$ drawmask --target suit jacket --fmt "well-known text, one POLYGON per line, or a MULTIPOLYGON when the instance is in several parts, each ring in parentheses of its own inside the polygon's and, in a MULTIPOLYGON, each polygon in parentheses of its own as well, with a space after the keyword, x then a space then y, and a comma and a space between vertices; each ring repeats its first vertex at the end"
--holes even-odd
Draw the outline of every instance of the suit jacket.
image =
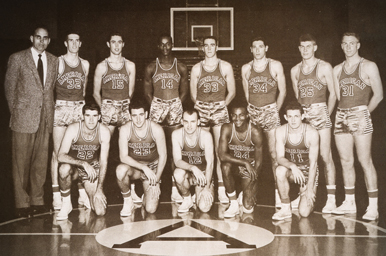
POLYGON ((49 131, 53 130, 54 107, 54 96, 53 92, 55 83, 57 76, 58 58, 46 51, 47 61, 47 69, 46 80, 44 86, 41 83, 35 63, 32 55, 31 48, 10 55, 8 62, 8 66, 5 79, 5 91, 11 116, 10 121, 10 126, 13 131, 24 133, 36 133, 38 129, 42 113, 45 113, 45 118, 49 131))

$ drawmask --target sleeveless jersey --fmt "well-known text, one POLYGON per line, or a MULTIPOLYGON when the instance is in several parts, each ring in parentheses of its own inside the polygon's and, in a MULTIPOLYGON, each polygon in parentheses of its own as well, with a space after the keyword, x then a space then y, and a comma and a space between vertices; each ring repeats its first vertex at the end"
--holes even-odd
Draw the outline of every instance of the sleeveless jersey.
POLYGON ((149 163, 157 160, 159 156, 154 138, 152 132, 151 123, 148 119, 146 122, 147 128, 146 135, 142 138, 137 135, 133 126, 133 124, 131 121, 131 132, 130 137, 128 140, 128 155, 137 161, 149 163))
POLYGON ((320 61, 320 59, 318 59, 316 64, 314 68, 307 74, 304 73, 301 64, 299 70, 299 78, 297 86, 298 86, 299 102, 301 104, 310 104, 326 102, 327 96, 327 83, 322 83, 317 75, 320 61))
POLYGON ((205 151, 201 146, 201 139, 200 141, 201 133, 201 128, 198 128, 198 135, 195 144, 191 146, 187 143, 186 138, 184 131, 182 127, 182 132, 183 146, 181 150, 182 158, 182 160, 192 165, 193 165, 197 166, 200 170, 205 171, 206 169, 206 164, 205 151))
POLYGON ((294 163, 297 165, 304 165, 309 166, 309 148, 306 144, 306 129, 307 125, 303 124, 303 126, 302 139, 296 144, 291 142, 289 136, 288 128, 288 124, 287 123, 286 128, 285 157, 285 158, 294 163))
POLYGON ((276 94, 278 89, 277 80, 272 76, 270 71, 271 63, 271 59, 267 59, 266 66, 262 72, 258 72, 254 69, 252 60, 251 65, 251 71, 248 79, 249 103, 257 107, 262 107, 276 102, 276 94))
POLYGON ((158 57, 156 60, 156 70, 152 78, 154 94, 153 92, 154 97, 164 100, 168 100, 180 97, 179 96, 179 89, 180 81, 181 77, 178 71, 177 64, 177 60, 175 57, 172 67, 168 69, 163 69, 160 63, 158 57))
POLYGON ((82 121, 80 121, 79 124, 79 130, 77 136, 74 141, 73 141, 68 154, 72 157, 80 160, 85 161, 91 164, 92 162, 99 161, 100 153, 100 124, 98 123, 96 128, 95 129, 95 134, 93 138, 89 140, 85 139, 82 132, 82 121))
POLYGON ((205 102, 213 102, 224 101, 226 97, 227 83, 221 71, 221 60, 219 59, 217 65, 215 69, 211 71, 206 70, 203 65, 203 61, 200 62, 201 67, 201 71, 197 86, 197 100, 205 102))
POLYGON ((126 60, 125 58, 122 67, 117 70, 113 69, 110 65, 107 58, 105 61, 107 67, 107 71, 102 77, 102 87, 101 85, 102 93, 102 99, 120 100, 124 100, 129 98, 129 75, 126 69, 126 60))
POLYGON ((59 62, 62 62, 64 66, 64 70, 58 76, 55 83, 56 97, 57 100, 76 101, 84 100, 83 94, 85 79, 85 72, 81 63, 80 57, 78 60, 78 64, 74 67, 68 64, 63 56, 59 57, 59 62))
POLYGON ((254 165, 255 158, 254 153, 255 149, 251 136, 251 123, 249 123, 248 128, 248 130, 246 138, 242 141, 238 138, 234 123, 233 125, 232 123, 232 133, 231 138, 228 143, 228 147, 230 154, 237 158, 246 160, 252 164, 254 165))
POLYGON ((361 67, 363 63, 363 59, 362 57, 354 71, 350 74, 347 73, 344 66, 344 61, 342 65, 342 70, 339 76, 340 101, 339 102, 338 107, 343 108, 349 108, 362 105, 368 105, 371 96, 372 90, 369 84, 365 83, 363 79, 362 79, 360 75, 361 67))

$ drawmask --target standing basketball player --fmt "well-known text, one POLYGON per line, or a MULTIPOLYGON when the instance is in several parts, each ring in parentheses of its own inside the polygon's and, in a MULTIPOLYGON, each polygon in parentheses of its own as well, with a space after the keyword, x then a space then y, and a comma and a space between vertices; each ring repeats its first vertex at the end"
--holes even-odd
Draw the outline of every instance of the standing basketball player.
MULTIPOLYGON (((160 54, 158 58, 147 66, 145 71, 144 86, 145 95, 147 100, 151 105, 150 112, 150 120, 163 125, 166 137, 168 154, 172 156, 172 150, 171 133, 176 129, 180 127, 183 110, 182 103, 186 98, 189 90, 187 68, 185 64, 177 61, 172 52, 173 43, 172 38, 168 35, 163 35, 159 38, 158 45, 158 49, 160 50, 160 54)), ((179 194, 174 179, 173 181, 172 192, 171 197, 172 201, 182 202, 182 198, 179 194)), ((171 166, 173 161, 169 161, 169 165, 174 169, 175 168, 171 166)), ((134 190, 132 186, 132 193, 134 190)))
MULTIPOLYGON (((302 61, 291 69, 291 75, 292 83, 296 98, 303 108, 305 116, 305 121, 318 131, 320 138, 320 152, 324 165, 324 171, 328 196, 326 204, 322 211, 324 213, 330 213, 336 208, 335 197, 335 192, 336 188, 335 183, 336 172, 334 163, 332 158, 331 147, 331 129, 332 125, 330 117, 335 105, 336 99, 336 95, 334 89, 334 84, 331 64, 316 58, 315 55, 317 48, 316 39, 310 34, 305 34, 300 37, 299 42, 299 50, 302 57, 302 61)), ((292 205, 295 209, 298 204, 298 200, 292 205)))
MULTIPOLYGON (((53 193, 53 208, 56 210, 60 210, 61 206, 61 197, 59 189, 58 176, 58 153, 61 142, 68 125, 80 121, 82 117, 82 109, 85 103, 84 97, 86 92, 87 80, 90 65, 88 61, 83 59, 78 56, 79 51, 82 44, 79 34, 75 33, 68 34, 64 43, 67 49, 67 53, 59 58, 58 77, 55 84, 56 98, 54 121, 53 136, 54 149, 53 151, 51 163, 51 173, 53 193)), ((79 198, 78 203, 90 209, 90 205, 88 197, 83 187, 82 183, 79 183, 79 198)))
POLYGON ((199 113, 201 126, 205 127, 208 129, 212 128, 214 140, 215 149, 217 160, 216 172, 218 180, 218 193, 219 201, 223 203, 228 203, 229 200, 225 192, 225 188, 223 182, 220 161, 218 155, 218 149, 221 126, 225 123, 229 123, 229 118, 227 106, 235 96, 235 81, 231 64, 225 61, 221 60, 217 57, 218 43, 215 37, 210 36, 203 39, 205 59, 193 66, 191 72, 190 89, 192 101, 195 103, 195 107, 199 113))
POLYGON ((275 129, 280 126, 280 122, 279 111, 284 101, 286 94, 286 83, 283 68, 281 62, 266 57, 268 46, 263 38, 260 37, 252 39, 252 45, 250 48, 254 58, 253 60, 242 67, 242 79, 245 96, 248 103, 248 112, 252 123, 261 127, 263 130, 268 141, 269 150, 271 157, 272 169, 275 179, 275 203, 276 207, 280 207, 280 197, 277 189, 275 171, 277 167, 275 144, 275 129))
POLYGON ((345 199, 341 206, 340 206, 333 211, 334 214, 356 213, 355 192, 355 184, 354 155, 353 148, 356 148, 358 159, 363 169, 369 198, 369 204, 363 218, 367 220, 374 220, 378 218, 378 198, 377 175, 372 159, 371 152, 371 145, 373 128, 370 114, 378 105, 383 98, 383 89, 381 80, 377 65, 373 62, 360 57, 358 52, 360 47, 359 36, 355 33, 345 33, 342 38, 341 46, 345 55, 346 60, 342 63, 334 67, 335 90, 339 100, 338 109, 336 115, 334 135, 337 147, 342 165, 345 190, 345 199))
POLYGON ((148 213, 154 213, 158 207, 159 197, 161 192, 160 189, 161 176, 166 163, 167 155, 164 131, 160 125, 147 119, 148 111, 147 102, 134 99, 130 105, 130 112, 132 120, 121 127, 119 135, 119 149, 120 159, 122 163, 118 165, 116 169, 117 181, 124 199, 124 203, 123 208, 119 214, 123 217, 131 216, 134 205, 131 195, 130 182, 140 179, 143 184, 144 195, 143 202, 145 209, 148 213))
POLYGON ((183 197, 183 202, 178 208, 178 212, 188 212, 193 205, 193 201, 190 192, 190 187, 195 186, 196 203, 199 209, 203 212, 208 212, 213 204, 214 196, 214 186, 212 177, 213 171, 214 160, 213 145, 213 141, 211 133, 199 127, 200 124, 198 111, 194 109, 184 111, 182 120, 183 128, 174 131, 172 135, 173 151, 173 158, 176 168, 173 174, 179 190, 183 197))
POLYGON ((224 183, 228 197, 230 198, 230 206, 224 213, 224 217, 233 217, 239 213, 239 204, 236 197, 235 179, 234 177, 236 173, 241 179, 240 203, 244 213, 252 213, 254 210, 255 198, 257 191, 257 179, 261 170, 262 160, 262 145, 263 133, 260 127, 253 125, 249 120, 246 104, 238 103, 232 103, 231 114, 232 123, 222 125, 219 147, 219 154, 221 161, 224 183), (237 168, 236 172, 231 168, 235 166, 237 168))
POLYGON ((318 175, 317 162, 319 146, 319 136, 317 131, 309 125, 302 122, 304 118, 303 108, 299 103, 295 101, 286 106, 284 118, 289 122, 276 129, 276 146, 278 165, 276 172, 277 182, 282 204, 281 209, 273 215, 272 219, 277 220, 287 219, 292 217, 289 193, 289 182, 297 183, 300 187, 299 215, 303 217, 307 217, 313 211, 316 194, 318 175))
POLYGON ((84 105, 82 110, 84 121, 80 121, 69 125, 65 132, 58 154, 58 160, 60 164, 59 172, 60 182, 60 187, 62 199, 62 206, 56 218, 58 220, 63 220, 67 219, 69 214, 72 210, 72 206, 70 192, 72 179, 78 177, 83 183, 86 191, 90 199, 90 205, 97 215, 101 216, 106 213, 107 202, 103 190, 103 185, 107 169, 108 155, 110 144, 110 133, 108 128, 99 122, 101 117, 99 105, 94 104, 92 105, 84 105))
POLYGON ((112 135, 116 127, 119 127, 128 122, 130 118, 129 109, 129 103, 134 91, 135 81, 135 64, 122 56, 122 50, 124 46, 123 36, 118 33, 112 33, 107 41, 107 45, 110 50, 110 56, 96 66, 94 78, 94 91, 93 96, 98 105, 101 106, 102 119, 102 123, 108 126, 109 129, 112 135))

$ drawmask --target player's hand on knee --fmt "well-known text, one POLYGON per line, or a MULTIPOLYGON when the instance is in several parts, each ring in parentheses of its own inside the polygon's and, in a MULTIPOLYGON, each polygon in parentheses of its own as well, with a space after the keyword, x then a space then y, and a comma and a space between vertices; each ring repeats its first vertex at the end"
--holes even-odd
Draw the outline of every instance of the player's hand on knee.
POLYGON ((98 188, 94 196, 94 205, 95 203, 95 202, 99 201, 104 207, 105 209, 107 206, 107 201, 106 197, 103 192, 100 188, 98 188))
POLYGON ((151 186, 155 186, 157 183, 157 178, 155 174, 148 166, 144 166, 142 169, 144 173, 148 179, 151 186))
POLYGON ((245 165, 245 167, 248 173, 249 178, 253 181, 257 179, 257 173, 254 167, 248 162, 245 165))
POLYGON ((213 201, 213 197, 211 192, 209 188, 205 187, 201 192, 199 196, 200 198, 200 200, 204 200, 205 204, 210 205, 211 205, 213 201))
POLYGON ((147 189, 147 191, 150 191, 153 198, 159 199, 160 193, 161 195, 160 186, 154 185, 156 186, 152 186, 150 185, 147 189))
POLYGON ((88 163, 86 161, 83 167, 87 174, 90 182, 92 183, 95 182, 98 176, 97 175, 97 171, 94 169, 95 168, 88 163))
POLYGON ((193 173, 197 181, 200 186, 205 186, 206 184, 206 178, 204 174, 198 167, 194 166, 191 169, 191 170, 193 173))
POLYGON ((294 167, 291 167, 292 174, 294 179, 294 182, 300 185, 304 184, 305 183, 305 179, 304 175, 300 169, 296 166, 292 166, 294 167))

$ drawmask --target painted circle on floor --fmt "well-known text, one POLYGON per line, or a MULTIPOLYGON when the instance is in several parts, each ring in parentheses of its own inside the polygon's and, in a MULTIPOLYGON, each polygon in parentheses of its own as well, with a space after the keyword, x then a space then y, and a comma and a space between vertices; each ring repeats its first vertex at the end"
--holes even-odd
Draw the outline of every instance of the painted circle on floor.
POLYGON ((219 255, 235 253, 249 252, 273 242, 274 236, 270 231, 259 227, 230 220, 187 219, 167 219, 165 220, 155 220, 126 223, 108 228, 99 232, 96 237, 97 242, 104 246, 117 250, 135 254, 158 255, 219 255))

